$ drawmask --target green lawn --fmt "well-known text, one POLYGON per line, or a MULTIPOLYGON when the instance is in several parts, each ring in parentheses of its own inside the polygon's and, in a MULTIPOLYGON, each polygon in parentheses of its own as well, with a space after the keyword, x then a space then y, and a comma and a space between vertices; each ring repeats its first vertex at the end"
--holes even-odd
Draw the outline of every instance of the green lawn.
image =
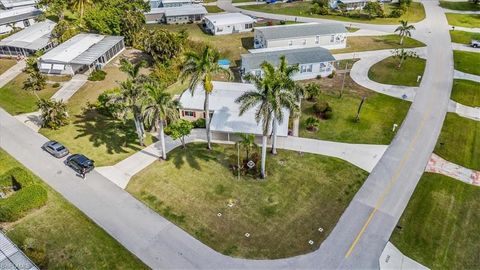
MULTIPOLYGON (((294 3, 288 3, 260 5, 253 5, 243 6, 240 8, 255 11, 295 16, 310 17, 353 22, 377 24, 399 24, 399 20, 407 20, 411 23, 418 22, 425 18, 425 11, 423 6, 421 3, 413 2, 407 12, 399 18, 380 18, 368 19, 367 17, 357 18, 353 18, 332 14, 334 15, 322 15, 312 14, 310 10, 312 5, 311 2, 296 2, 294 3)), ((398 5, 393 4, 385 4, 385 10, 387 14, 398 5)))
MULTIPOLYGON (((48 265, 43 265, 42 269, 73 269, 77 268, 88 269, 147 269, 147 267, 81 212, 69 203, 60 195, 37 178, 38 182, 42 184, 48 192, 48 203, 43 207, 31 212, 25 217, 13 223, 2 223, 2 229, 20 248, 24 248, 24 243, 33 241, 34 245, 45 249, 48 265)), ((11 169, 23 166, 0 148, 0 175, 11 169)), ((34 263, 41 264, 40 260, 34 263)))
MULTIPOLYGON (((42 128, 39 132, 52 140, 56 140, 66 145, 72 153, 82 153, 94 160, 97 166, 112 165, 122 160, 136 152, 142 149, 138 142, 133 122, 130 118, 125 123, 100 114, 93 110, 84 110, 88 103, 93 104, 97 101, 97 97, 106 90, 118 87, 118 82, 126 79, 126 75, 117 68, 116 64, 111 63, 103 69, 107 72, 106 80, 94 82, 89 81, 77 92, 72 97, 67 104, 70 117, 70 123, 66 126, 62 127, 57 130, 53 130, 42 128)), ((152 141, 152 136, 147 136, 146 143, 151 145, 152 141)))
POLYGON ((316 250, 331 231, 346 207, 367 176, 366 172, 344 161, 319 155, 280 150, 277 156, 267 155, 267 179, 262 181, 243 176, 239 181, 229 167, 237 163, 236 148, 232 146, 214 145, 212 151, 207 151, 203 143, 188 145, 186 150, 178 148, 169 153, 168 160, 154 163, 133 177, 126 189, 133 195, 198 239, 219 252, 237 257, 256 258, 279 258, 297 255, 316 250), (309 245, 308 240, 313 240, 315 244, 309 245), (233 207, 226 206, 233 202, 233 207), (251 234, 247 239, 246 233, 251 234), (323 232, 318 231, 323 227, 323 232))
POLYGON ((472 2, 466 2, 468 1, 462 2, 444 1, 440 1, 440 6, 447 9, 465 11, 480 11, 480 6, 479 4, 475 4, 472 2))
POLYGON ((421 58, 409 58, 403 62, 401 68, 398 68, 398 60, 391 56, 377 63, 371 67, 368 73, 368 77, 372 80, 380 83, 387 84, 396 85, 413 86, 417 86, 421 83, 417 81, 417 77, 423 74, 425 68, 426 60, 421 58))
POLYGON ((480 33, 476 33, 463 31, 455 30, 450 30, 450 34, 452 42, 457 43, 466 44, 470 44, 472 39, 479 40, 480 40, 480 33))
MULTIPOLYGON (((27 79, 27 75, 24 73, 22 73, 15 78, 2 88, 0 88, 0 107, 1 107, 11 114, 15 115, 25 113, 33 112, 38 109, 36 104, 37 100, 36 96, 30 91, 23 90, 23 82, 27 79)), ((38 92, 39 97, 49 99, 60 87, 56 88, 52 87, 52 84, 48 83, 45 89, 38 92)))
POLYGON ((208 5, 210 6, 205 6, 206 9, 208 13, 219 13, 224 12, 224 10, 220 8, 216 5, 208 5))
POLYGON ((448 21, 450 25, 463 27, 476 28, 480 27, 480 15, 472 14, 462 14, 450 13, 446 13, 446 16, 448 21))
POLYGON ((2 74, 7 70, 13 66, 17 63, 17 61, 13 59, 1 58, 0 61, 0 74, 2 74))
POLYGON ((409 203, 398 224, 401 228, 396 228, 389 240, 407 256, 432 269, 477 269, 480 264, 480 257, 478 251, 480 240, 480 204, 480 187, 469 185, 445 176, 426 173, 421 179, 409 203))
POLYGON ((255 0, 232 0, 232 3, 240 3, 251 2, 255 2, 255 0))
POLYGON ((480 53, 473 52, 459 51, 453 51, 454 55, 454 65, 455 69, 463 72, 472 74, 476 75, 480 75, 480 53))
POLYGON ((453 113, 448 113, 445 120, 441 133, 436 145, 434 152, 445 159, 452 162, 471 169, 480 170, 480 122, 461 117, 453 113))
MULTIPOLYGON (((392 35, 376 36, 368 36, 348 37, 347 42, 347 48, 341 49, 331 50, 332 54, 336 54, 340 53, 368 51, 377 50, 390 49, 401 48, 401 45, 399 44, 400 38, 398 35, 392 35)), ((424 47, 425 44, 417 40, 408 37, 404 38, 403 46, 406 48, 424 47)))
POLYGON ((464 105, 475 107, 480 107, 480 83, 468 80, 455 79, 454 82, 451 97, 451 99, 464 105))

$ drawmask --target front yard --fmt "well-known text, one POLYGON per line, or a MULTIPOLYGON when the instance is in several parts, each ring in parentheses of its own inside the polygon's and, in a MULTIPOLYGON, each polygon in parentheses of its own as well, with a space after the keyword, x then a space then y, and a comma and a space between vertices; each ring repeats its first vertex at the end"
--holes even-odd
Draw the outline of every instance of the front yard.
POLYGON ((463 72, 472 74, 476 75, 480 75, 480 53, 473 52, 459 51, 454 50, 453 52, 454 56, 454 65, 455 69, 463 72))
POLYGON ((338 159, 317 155, 280 150, 277 156, 267 155, 267 180, 260 180, 245 176, 239 180, 230 168, 237 162, 237 150, 234 146, 214 145, 212 151, 207 151, 204 143, 187 144, 187 149, 178 148, 169 153, 168 161, 157 161, 133 177, 126 189, 150 207, 204 243, 221 253, 237 257, 256 258, 282 258, 315 251, 331 231, 346 207, 367 176, 367 172, 338 159), (308 243, 313 239, 313 244, 308 243))
POLYGON ((450 13, 446 13, 446 16, 448 21, 450 25, 463 27, 474 28, 478 28, 480 25, 480 15, 474 14, 464 14, 450 13))
POLYGON ((480 11, 480 5, 476 4, 471 1, 458 2, 456 1, 440 1, 440 6, 447 9, 465 11, 480 11))
MULTIPOLYGON (((69 203, 59 194, 38 178, 34 177, 35 182, 47 190, 48 200, 45 206, 32 210, 24 217, 14 222, 5 222, 0 224, 3 230, 13 241, 16 245, 24 250, 31 259, 43 269, 72 269, 76 268, 91 269, 148 269, 145 265, 75 207, 69 203), (28 246, 29 250, 25 250, 28 246)), ((0 176, 11 169, 20 167, 26 170, 23 166, 6 153, 0 149, 0 176)))
POLYGON ((453 87, 451 95, 451 99, 464 105, 474 107, 480 107, 480 83, 468 80, 454 79, 453 87))
POLYGON ((480 40, 480 33, 476 33, 463 31, 457 30, 450 30, 450 34, 452 42, 456 43, 465 44, 470 44, 472 39, 479 40, 480 40))
POLYGON ((424 71, 426 63, 426 60, 421 58, 410 58, 410 57, 405 60, 400 68, 398 68, 399 60, 391 56, 377 63, 371 67, 368 73, 368 77, 372 80, 380 83, 393 85, 412 86, 420 86, 420 81, 417 81, 418 76, 423 76, 424 71))
POLYGON ((0 58, 0 74, 2 74, 7 70, 13 66, 17 63, 17 61, 13 59, 4 58, 0 58))
MULTIPOLYGON (((347 48, 341 49, 331 50, 332 54, 355 52, 368 51, 390 49, 400 48, 403 46, 399 44, 400 38, 398 35, 391 34, 393 35, 375 36, 363 36, 347 37, 347 48)), ((408 37, 404 38, 403 47, 408 48, 424 47, 425 44, 417 40, 408 37)))

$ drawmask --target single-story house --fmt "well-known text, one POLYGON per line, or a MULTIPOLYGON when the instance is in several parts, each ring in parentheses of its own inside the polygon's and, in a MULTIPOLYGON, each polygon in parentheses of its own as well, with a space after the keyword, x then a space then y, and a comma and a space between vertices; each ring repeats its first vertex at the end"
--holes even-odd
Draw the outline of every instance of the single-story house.
POLYGON ((151 11, 145 14, 147 24, 148 23, 156 23, 177 24, 197 22, 200 22, 208 12, 204 6, 199 4, 191 4, 177 7, 157 8, 151 9, 151 11))
POLYGON ((335 59, 329 50, 321 47, 312 47, 308 48, 292 49, 286 50, 261 52, 241 55, 242 62, 241 63, 241 70, 242 74, 246 74, 250 73, 256 75, 262 75, 261 64, 264 62, 268 62, 278 67, 280 57, 284 55, 289 65, 299 65, 299 72, 296 72, 291 78, 295 80, 302 80, 315 78, 318 76, 325 77, 331 74, 334 70, 334 65, 335 59))
POLYGON ((93 68, 101 68, 125 49, 124 38, 121 36, 107 36, 95 34, 78 34, 70 39, 49 51, 39 58, 39 68, 42 73, 53 74, 72 75, 90 70, 93 68))
POLYGON ((254 31, 254 48, 257 49, 266 48, 271 49, 275 48, 284 49, 290 47, 323 47, 329 49, 337 49, 346 47, 347 34, 347 30, 343 24, 339 23, 305 23, 301 24, 282 25, 261 27, 256 27, 254 31))
POLYGON ((191 0, 161 0, 160 3, 159 7, 178 7, 186 5, 190 5, 194 2, 191 0))
POLYGON ((40 50, 47 51, 55 46, 50 40, 51 33, 54 28, 56 24, 49 20, 45 20, 20 31, 9 36, 0 41, 0 55, 17 56, 19 55, 24 56, 28 56, 40 50))
POLYGON ((14 28, 18 28, 22 29, 34 24, 36 18, 43 12, 35 7, 22 7, 20 8, 11 9, 5 10, 0 10, 0 34, 11 32, 14 28))
POLYGON ((335 9, 340 8, 340 5, 344 4, 347 11, 356 10, 362 10, 366 3, 370 1, 371 0, 330 0, 329 4, 330 8, 335 9))
POLYGON ((239 13, 224 13, 220 14, 210 15, 205 16, 204 21, 204 25, 205 29, 214 35, 222 35, 243 32, 247 32, 252 31, 255 21, 252 17, 239 13))
MULTIPOLYGON (((241 116, 239 116, 239 104, 234 101, 244 93, 248 91, 254 91, 256 87, 252 84, 213 81, 213 91, 210 95, 211 131, 221 133, 232 135, 236 133, 243 133, 254 134, 259 136, 263 135, 263 130, 261 121, 258 125, 255 119, 255 110, 258 108, 253 108, 246 112, 241 116)), ((193 94, 189 91, 185 91, 180 98, 181 109, 180 110, 181 118, 192 121, 196 120, 200 118, 204 118, 204 112, 203 110, 205 94, 202 85, 198 85, 193 94)), ((277 136, 288 136, 288 125, 289 113, 286 109, 284 112, 284 121, 278 125, 277 132, 277 136)))
POLYGON ((26 6, 34 7, 37 2, 37 0, 0 0, 0 9, 11 9, 21 7, 28 7, 26 6))

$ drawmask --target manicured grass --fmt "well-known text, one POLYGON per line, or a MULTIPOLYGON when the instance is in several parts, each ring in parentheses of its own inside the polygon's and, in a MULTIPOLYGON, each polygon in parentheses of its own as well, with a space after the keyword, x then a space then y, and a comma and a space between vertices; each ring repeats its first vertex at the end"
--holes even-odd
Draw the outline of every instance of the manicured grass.
POLYGON ((480 75, 480 53, 473 52, 459 51, 453 51, 454 55, 454 65, 455 69, 463 72, 472 74, 476 75, 480 75))
POLYGON ((416 81, 419 75, 422 76, 425 68, 426 60, 421 58, 407 58, 402 64, 401 68, 398 68, 398 60, 391 56, 377 63, 371 67, 368 73, 368 77, 372 80, 380 83, 387 84, 396 85, 413 86, 417 86, 421 83, 416 81))
MULTIPOLYGON (((25 243, 33 240, 34 246, 44 248, 48 262, 42 269, 71 269, 80 267, 86 269, 148 269, 145 265, 81 212, 69 203, 60 195, 39 179, 34 177, 48 192, 48 203, 43 207, 31 212, 25 217, 13 223, 2 223, 2 228, 18 247, 23 248, 25 243)), ((11 169, 23 166, 0 148, 0 175, 11 169)), ((37 264, 42 263, 36 260, 37 264)))
POLYGON ((232 0, 232 3, 240 3, 251 2, 255 2, 255 0, 232 0))
POLYGON ((9 69, 17 63, 17 61, 13 59, 1 58, 0 59, 0 74, 2 74, 7 70, 9 69))
POLYGON ((435 148, 434 152, 445 159, 452 162, 465 167, 477 170, 480 170, 480 122, 459 116, 453 113, 448 113, 445 119, 443 127, 435 148))
POLYGON ((447 9, 465 11, 480 11, 480 6, 479 4, 475 4, 472 2, 468 1, 462 2, 444 1, 440 1, 440 6, 447 9))
POLYGON ((267 155, 267 180, 260 180, 244 177, 239 180, 230 168, 237 162, 237 149, 233 146, 214 145, 213 150, 207 152, 205 144, 188 144, 186 151, 178 147, 170 153, 168 160, 154 163, 133 177, 127 188, 130 193, 207 245, 222 253, 238 257, 257 258, 281 258, 310 252, 318 248, 322 241, 328 236, 346 207, 367 176, 366 172, 344 161, 317 155, 280 150, 277 156, 267 155), (309 245, 308 240, 313 240, 315 244, 309 245), (235 205, 232 207, 226 206, 231 202, 235 205), (245 233, 249 233, 250 237, 246 238, 245 233), (318 231, 321 226, 323 232, 318 231), (216 216, 221 212, 221 217, 216 216))
MULTIPOLYGON (((27 79, 27 75, 24 73, 22 73, 15 78, 2 88, 0 88, 0 107, 1 107, 11 114, 15 115, 25 113, 33 112, 38 109, 36 104, 37 100, 36 96, 31 92, 23 89, 23 82, 27 79)), ((40 98, 48 99, 60 88, 53 88, 51 83, 47 83, 46 88, 42 90, 37 92, 40 98)))
POLYGON ((457 43, 466 44, 470 44, 472 39, 479 40, 480 40, 480 33, 476 33, 463 31, 455 30, 450 30, 450 34, 452 42, 457 43))
MULTIPOLYGON (((112 165, 141 150, 132 120, 129 118, 125 122, 102 115, 93 110, 84 110, 88 103, 93 104, 97 101, 98 96, 106 90, 118 87, 118 82, 125 80, 127 78, 125 73, 121 72, 116 64, 118 58, 104 68, 107 73, 105 80, 94 82, 89 81, 76 93, 72 97, 67 104, 70 117, 70 123, 66 126, 62 127, 57 130, 53 130, 42 128, 39 132, 52 140, 56 140, 66 145, 72 153, 82 153, 95 161, 96 166, 112 165)), ((152 138, 150 135, 145 140, 146 144, 152 144, 152 138)))
MULTIPOLYGON (((348 37, 347 42, 347 48, 341 49, 331 50, 332 54, 352 52, 361 51, 367 51, 387 49, 393 49, 403 47, 399 44, 400 40, 400 36, 391 34, 393 35, 375 36, 368 36, 348 37)), ((406 48, 424 47, 425 44, 417 40, 408 37, 404 38, 403 46, 406 48)))
MULTIPOLYGON (((338 90, 339 88, 338 83, 332 82, 335 86, 331 88, 327 87, 332 79, 325 78, 320 80, 322 92, 317 98, 317 100, 328 102, 333 110, 333 115, 331 119, 325 120, 320 120, 320 125, 317 132, 313 132, 306 130, 305 122, 307 118, 315 115, 312 106, 315 104, 305 99, 302 104, 302 113, 300 127, 300 136, 310 138, 343 142, 352 143, 381 144, 389 144, 393 138, 395 134, 392 130, 393 124, 401 124, 409 109, 410 103, 365 89, 357 85, 349 78, 346 82, 344 93, 340 100, 338 90), (363 96, 366 97, 360 116, 360 122, 354 121, 359 105, 363 96)), ((338 75, 335 79, 340 85, 343 75, 338 75)))
POLYGON ((480 107, 480 83, 468 80, 455 79, 454 82, 451 96, 452 100, 464 105, 475 107, 480 107))
POLYGON ((205 6, 206 9, 208 13, 217 13, 224 12, 224 10, 220 8, 216 5, 208 5, 210 6, 205 6))
MULTIPOLYGON (((407 12, 399 18, 380 18, 368 19, 367 17, 357 18, 353 18, 336 15, 319 15, 311 13, 311 2, 297 2, 293 3, 287 3, 263 5, 253 5, 243 6, 239 8, 255 11, 296 16, 319 18, 343 21, 377 24, 398 24, 400 20, 407 20, 411 23, 418 22, 425 18, 425 11, 423 6, 421 3, 413 2, 407 12)), ((394 9, 398 5, 392 4, 385 4, 385 10, 386 14, 389 14, 390 10, 394 9)))
POLYGON ((446 16, 448 21, 450 25, 463 27, 476 28, 480 27, 480 15, 472 14, 462 14, 450 13, 446 13, 446 16))
POLYGON ((401 251, 407 256, 432 269, 477 269, 480 264, 480 256, 478 256, 478 246, 480 242, 480 211, 477 211, 480 207, 480 187, 469 185, 445 176, 426 173, 421 179, 409 203, 398 224, 401 228, 395 229, 390 240, 401 251))

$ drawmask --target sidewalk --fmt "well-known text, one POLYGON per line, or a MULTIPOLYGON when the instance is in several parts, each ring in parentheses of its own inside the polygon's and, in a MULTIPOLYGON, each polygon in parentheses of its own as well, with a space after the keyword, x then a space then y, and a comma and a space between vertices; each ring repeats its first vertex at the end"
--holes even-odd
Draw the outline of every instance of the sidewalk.
POLYGON ((23 69, 26 67, 26 63, 25 60, 21 60, 16 64, 2 74, 0 76, 0 88, 2 88, 4 86, 13 79, 22 73, 23 69))
POLYGON ((433 153, 430 159, 425 170, 427 172, 435 173, 444 175, 461 181, 465 183, 477 186, 480 186, 480 172, 470 169, 461 166, 448 161, 433 153))
MULTIPOLYGON (((480 14, 480 11, 469 11, 455 10, 444 8, 443 7, 444 12, 446 13, 450 13, 467 14, 480 14)), ((461 2, 467 2, 465 1, 458 1, 461 2)), ((448 0, 450 1, 452 0, 448 0)))
POLYGON ((88 78, 88 76, 83 74, 77 74, 72 77, 70 81, 66 82, 52 97, 51 99, 58 101, 62 101, 62 99, 65 103, 69 99, 87 82, 88 78))
POLYGON ((480 76, 478 75, 471 74, 462 72, 457 70, 455 70, 454 73, 454 79, 462 79, 469 80, 477 82, 480 82, 480 76))
POLYGON ((476 107, 472 107, 461 104, 452 100, 451 99, 449 104, 448 111, 449 112, 455 113, 460 116, 471 119, 471 120, 480 121, 480 108, 476 107))
POLYGON ((430 269, 413 260, 406 256, 399 250, 390 242, 387 243, 379 259, 380 270, 385 270, 389 269, 396 270, 423 270, 430 269))
POLYGON ((450 25, 450 28, 453 29, 453 26, 455 30, 465 31, 467 32, 471 32, 480 33, 480 28, 472 28, 466 27, 454 26, 450 25))
POLYGON ((452 49, 455 50, 465 51, 469 52, 473 52, 480 53, 480 48, 475 48, 471 46, 466 44, 452 43, 452 49))

